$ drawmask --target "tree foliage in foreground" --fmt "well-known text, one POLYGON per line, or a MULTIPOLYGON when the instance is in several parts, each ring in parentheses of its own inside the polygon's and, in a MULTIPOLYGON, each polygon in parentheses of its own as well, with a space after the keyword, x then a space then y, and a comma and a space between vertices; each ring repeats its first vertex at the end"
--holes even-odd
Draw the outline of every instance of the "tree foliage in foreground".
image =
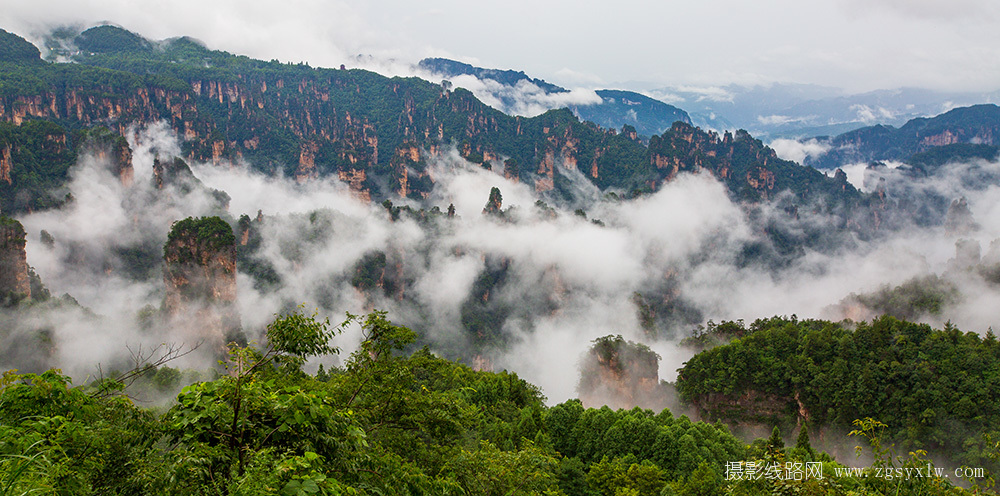
MULTIPOLYGON (((763 439, 747 447, 724 427, 643 409, 621 410, 584 408, 577 399, 547 408, 539 389, 510 373, 474 372, 469 367, 433 356, 426 348, 403 354, 416 335, 410 329, 392 324, 381 311, 352 317, 338 327, 299 312, 277 318, 267 329, 267 342, 257 347, 233 347, 217 379, 185 387, 166 412, 140 408, 123 395, 106 395, 117 386, 104 382, 77 387, 55 369, 40 375, 5 373, 0 384, 0 495, 19 494, 326 495, 556 495, 847 494, 886 494, 904 489, 908 495, 962 493, 939 479, 908 482, 906 486, 834 474, 835 462, 810 448, 808 434, 801 434, 794 449, 763 439), (822 462, 824 480, 743 480, 727 477, 739 462, 774 463, 822 462), (359 325, 364 339, 358 349, 344 360, 344 367, 309 375, 300 369, 308 357, 339 352, 329 341, 347 325, 359 325)), ((152 377, 177 377, 162 366, 152 377)), ((858 430, 868 437, 874 422, 858 430)))

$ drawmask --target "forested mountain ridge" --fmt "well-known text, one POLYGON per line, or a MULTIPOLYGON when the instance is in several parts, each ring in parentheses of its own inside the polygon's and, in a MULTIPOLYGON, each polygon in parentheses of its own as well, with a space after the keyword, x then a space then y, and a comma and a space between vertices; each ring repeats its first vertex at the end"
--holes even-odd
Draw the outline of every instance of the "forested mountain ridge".
POLYGON ((884 316, 869 322, 859 322, 854 329, 833 322, 782 318, 760 319, 749 326, 732 322, 721 323, 709 334, 731 341, 693 356, 679 371, 677 386, 681 398, 692 403, 706 420, 720 420, 740 429, 757 425, 808 425, 812 432, 849 432, 857 419, 874 418, 888 425, 883 441, 896 443, 900 451, 918 449, 945 454, 955 463, 996 468, 996 458, 991 458, 990 445, 997 434, 995 426, 1000 410, 990 398, 1000 387, 1000 347, 992 330, 983 336, 947 325, 941 330, 884 316))
POLYGON ((793 162, 778 158, 774 150, 767 147, 744 131, 733 133, 725 132, 722 137, 713 132, 706 132, 688 124, 677 122, 666 132, 650 139, 649 151, 651 160, 664 180, 668 181, 681 171, 708 170, 728 187, 736 199, 758 201, 771 199, 782 191, 793 191, 803 198, 819 199, 824 198, 854 206, 867 197, 847 182, 845 176, 837 175, 832 178, 810 167, 803 167, 793 162))
POLYGON ((424 58, 417 65, 422 69, 449 77, 466 74, 475 76, 480 79, 490 79, 507 86, 514 86, 523 81, 533 84, 547 92, 566 92, 566 89, 539 79, 530 77, 522 71, 491 69, 477 67, 457 61, 443 58, 424 58))
POLYGON ((959 144, 1000 145, 1000 107, 993 104, 981 104, 968 107, 956 108, 936 117, 912 119, 899 128, 881 125, 865 127, 838 135, 825 141, 832 148, 828 152, 805 162, 819 168, 831 168, 854 162, 902 160, 919 153, 927 152, 941 146, 959 144))
POLYGON ((594 92, 603 100, 600 104, 592 105, 574 105, 571 110, 582 119, 594 122, 604 127, 619 127, 626 124, 635 127, 638 133, 645 137, 660 134, 669 129, 674 122, 693 123, 685 110, 635 92, 622 90, 601 89, 594 92))
MULTIPOLYGON (((345 181, 363 198, 425 197, 434 184, 427 170, 428 159, 454 145, 465 159, 491 167, 508 177, 532 184, 537 192, 570 195, 569 181, 563 176, 578 171, 600 188, 626 192, 655 189, 674 172, 659 165, 655 156, 670 152, 688 171, 701 168, 700 149, 687 148, 687 156, 678 151, 646 148, 629 127, 620 133, 580 121, 566 110, 555 110, 533 118, 508 116, 483 104, 463 89, 452 90, 417 78, 388 78, 363 70, 329 69, 262 61, 211 50, 186 37, 154 44, 120 28, 100 25, 73 39, 80 49, 69 54, 76 63, 49 63, 30 57, 6 55, 0 69, 0 119, 8 123, 0 131, 6 181, 0 181, 4 209, 41 208, 54 202, 36 193, 57 184, 74 158, 73 130, 103 124, 124 135, 130 126, 165 120, 184 139, 183 152, 188 159, 216 162, 243 159, 259 170, 284 173, 304 181, 312 177, 334 175, 345 181), (55 123, 23 139, 24 125, 40 121, 55 123), (65 155, 47 162, 28 155, 49 148, 65 155), (16 196, 15 191, 32 190, 37 194, 16 196), (45 144, 66 142, 64 147, 45 144)), ((834 179, 818 177, 814 188, 768 179, 781 166, 813 174, 808 169, 754 152, 753 169, 721 177, 733 186, 737 198, 745 200, 772 197, 786 183, 798 197, 830 196, 847 202, 858 193, 834 179)), ((709 133, 691 127, 683 133, 709 142, 709 133)), ((4 32, 3 37, 16 45, 17 36, 4 32)))

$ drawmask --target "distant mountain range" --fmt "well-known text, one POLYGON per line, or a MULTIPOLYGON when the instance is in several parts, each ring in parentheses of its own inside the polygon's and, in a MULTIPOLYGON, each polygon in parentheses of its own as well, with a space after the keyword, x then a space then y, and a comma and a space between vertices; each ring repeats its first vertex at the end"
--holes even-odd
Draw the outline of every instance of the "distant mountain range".
MULTIPOLYGON (((831 138, 820 138, 818 142, 830 148, 825 154, 805 160, 807 164, 822 169, 830 169, 853 163, 867 163, 875 161, 898 161, 948 145, 963 144, 1000 146, 1000 107, 993 104, 982 104, 969 107, 957 108, 931 118, 918 118, 910 120, 899 128, 885 125, 868 126, 841 134, 831 138)), ((964 154, 967 148, 954 147, 945 149, 952 150, 964 154)), ((946 150, 937 150, 940 155, 946 150)))
POLYGON ((734 85, 712 88, 670 87, 649 90, 647 94, 683 108, 690 114, 694 124, 705 128, 722 129, 742 128, 767 141, 777 138, 801 138, 815 136, 833 136, 850 130, 877 124, 901 126, 911 119, 937 115, 957 107, 1000 101, 1000 93, 951 93, 912 88, 881 90, 851 95, 839 89, 814 85, 774 84, 766 86, 744 86, 734 85))
POLYGON ((592 121, 604 127, 618 129, 625 125, 631 125, 644 137, 662 133, 676 121, 686 122, 705 129, 718 131, 742 129, 765 141, 781 138, 804 138, 818 136, 833 136, 856 129, 879 124, 899 127, 912 119, 937 115, 953 108, 1000 101, 1000 93, 942 92, 916 88, 904 88, 852 94, 837 88, 806 84, 732 85, 721 87, 698 87, 686 86, 656 87, 642 83, 626 83, 625 86, 645 87, 644 92, 601 89, 594 91, 601 100, 578 104, 566 97, 569 90, 543 80, 530 77, 522 71, 486 69, 448 59, 432 58, 423 60, 417 65, 423 71, 444 77, 469 76, 496 84, 471 89, 478 97, 499 101, 498 109, 512 114, 524 108, 517 99, 534 96, 539 104, 551 108, 568 107, 582 120, 592 121), (533 93, 514 91, 520 85, 532 85, 533 93), (544 100, 539 95, 564 97, 544 100))
POLYGON ((522 71, 491 69, 482 68, 450 59, 440 58, 425 58, 418 63, 419 68, 429 72, 442 75, 446 77, 452 77, 460 75, 472 75, 479 79, 490 79, 506 86, 515 86, 520 83, 525 82, 532 84, 544 91, 550 93, 568 92, 568 90, 542 80, 529 77, 522 71))
MULTIPOLYGON (((605 128, 621 130, 625 125, 633 128, 640 136, 647 138, 670 129, 674 122, 692 123, 691 119, 684 110, 633 91, 605 89, 594 91, 599 99, 582 104, 566 98, 551 98, 555 107, 564 104, 581 120, 593 122, 605 128)), ((524 72, 508 70, 486 69, 448 59, 428 58, 419 62, 418 67, 423 70, 447 78, 459 76, 471 76, 481 80, 489 80, 500 84, 482 87, 477 93, 487 92, 502 104, 500 109, 510 114, 518 108, 518 99, 528 98, 536 93, 531 91, 516 91, 519 87, 523 90, 525 85, 532 85, 546 96, 565 95, 571 91, 542 80, 529 77, 524 72)))

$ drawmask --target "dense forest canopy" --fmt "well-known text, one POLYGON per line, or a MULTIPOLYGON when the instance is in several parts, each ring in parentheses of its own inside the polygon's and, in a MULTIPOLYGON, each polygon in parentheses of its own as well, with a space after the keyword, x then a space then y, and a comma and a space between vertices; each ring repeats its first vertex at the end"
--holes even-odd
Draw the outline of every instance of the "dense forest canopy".
MULTIPOLYGON (((584 408, 577 399, 547 408, 540 390, 511 373, 476 372, 468 367, 436 357, 425 348, 404 352, 416 336, 411 330, 390 323, 383 312, 351 317, 338 327, 299 312, 277 318, 267 328, 268 341, 255 349, 231 345, 218 377, 185 387, 166 411, 137 407, 127 395, 140 391, 164 391, 174 387, 182 373, 167 366, 145 368, 141 379, 128 387, 111 377, 78 387, 57 371, 22 375, 8 370, 0 386, 0 481, 8 494, 484 494, 488 495, 771 494, 775 491, 806 494, 965 494, 935 472, 920 477, 847 475, 844 466, 811 446, 808 430, 801 428, 795 446, 786 448, 779 430, 746 446, 723 426, 643 409, 621 410, 584 408), (365 341, 340 367, 307 375, 300 368, 309 356, 338 352, 330 340, 350 325, 359 325, 365 341), (745 468, 772 472, 766 477, 746 476, 745 468)), ((858 423, 858 441, 880 455, 872 468, 927 469, 929 463, 920 454, 896 458, 883 452, 887 439, 878 437, 880 422, 870 419, 858 423)), ((770 335, 763 324, 747 338, 770 335)))
POLYGON ((730 336, 739 336, 727 344, 698 353, 680 370, 677 385, 680 396, 694 404, 706 419, 717 419, 736 424, 799 425, 849 430, 856 419, 875 417, 887 425, 883 441, 896 443, 900 451, 918 449, 947 454, 958 464, 998 466, 990 451, 990 439, 996 438, 1000 412, 992 399, 1000 388, 1000 347, 991 329, 985 337, 950 326, 940 330, 883 316, 870 323, 862 322, 852 329, 831 322, 777 318, 758 320, 745 329, 740 322, 720 324, 730 336))

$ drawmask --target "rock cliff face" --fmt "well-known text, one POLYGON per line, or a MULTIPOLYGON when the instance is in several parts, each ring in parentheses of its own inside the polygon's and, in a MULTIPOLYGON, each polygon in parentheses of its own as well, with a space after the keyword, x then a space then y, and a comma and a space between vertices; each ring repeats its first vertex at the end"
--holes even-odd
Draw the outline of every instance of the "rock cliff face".
POLYGON ((656 171, 654 189, 663 183, 672 180, 679 172, 707 171, 727 185, 736 199, 753 202, 771 200, 780 191, 789 190, 801 197, 823 191, 845 202, 856 202, 862 195, 846 181, 828 177, 818 171, 778 158, 775 151, 741 130, 733 134, 726 132, 721 138, 717 133, 704 131, 685 123, 677 122, 664 135, 650 138, 649 151, 650 164, 656 171))
POLYGON ((659 355, 643 345, 628 341, 620 336, 607 336, 597 339, 587 355, 581 368, 581 378, 578 389, 581 401, 588 406, 608 405, 614 408, 625 408, 637 405, 647 408, 664 408, 667 394, 659 383, 658 372, 659 355))
POLYGON ((795 393, 794 397, 790 398, 771 393, 748 389, 733 394, 713 393, 707 394, 692 402, 701 417, 707 419, 725 419, 734 427, 743 429, 761 425, 782 425, 794 422, 798 424, 810 421, 809 411, 799 400, 799 394, 795 393))
POLYGON ((31 95, 6 96, 0 99, 0 115, 17 126, 30 119, 63 120, 74 121, 86 126, 110 124, 120 134, 125 134, 129 122, 154 121, 163 118, 175 118, 179 121, 188 102, 187 111, 194 107, 190 97, 186 92, 169 91, 155 86, 124 90, 111 84, 96 86, 55 86, 31 95))
POLYGON ((90 154, 100 160, 108 162, 112 171, 120 180, 123 186, 130 186, 134 180, 134 170, 132 162, 132 151, 124 137, 104 127, 98 127, 83 133, 80 144, 80 152, 90 154))
POLYGON ((240 330, 240 319, 236 304, 236 240, 231 227, 219 217, 190 218, 174 223, 164 249, 164 280, 166 291, 164 310, 170 318, 186 327, 189 333, 218 345, 236 338, 240 330))
MULTIPOLYGON (((132 126, 164 120, 184 139, 183 152, 188 160, 219 162, 243 159, 264 172, 280 171, 301 181, 336 175, 349 184, 359 198, 381 200, 395 195, 417 199, 425 198, 434 184, 425 162, 446 147, 454 145, 465 159, 491 169, 500 160, 508 161, 502 173, 510 179, 533 184, 537 191, 565 195, 573 189, 564 175, 581 173, 603 189, 632 190, 657 187, 681 170, 710 169, 738 190, 739 199, 769 198, 782 188, 792 187, 803 193, 798 180, 786 181, 771 164, 776 160, 772 152, 757 143, 748 155, 743 153, 741 134, 722 145, 717 137, 683 124, 648 149, 628 125, 621 134, 578 119, 570 110, 554 110, 533 118, 509 116, 482 103, 469 92, 413 78, 388 78, 362 70, 340 70, 240 59, 228 53, 211 51, 184 38, 163 42, 158 50, 140 49, 110 55, 83 51, 72 55, 77 64, 34 63, 24 71, 39 77, 39 84, 13 84, 15 89, 0 97, 0 120, 18 125, 36 120, 56 121, 74 127, 105 125, 121 136, 132 126), (684 141, 681 150, 667 149, 679 141, 684 141)), ((800 167, 794 172, 809 176, 809 171, 800 167)))
POLYGON ((5 181, 8 185, 12 184, 12 181, 10 173, 12 168, 11 163, 11 154, 12 148, 11 144, 6 144, 0 151, 0 181, 5 181))
POLYGON ((9 295, 17 299, 30 298, 31 294, 31 288, 25 249, 26 242, 24 229, 20 222, 0 215, 0 298, 6 299, 9 295))
POLYGON ((0 120, 0 210, 10 213, 48 207, 58 203, 58 199, 50 194, 51 189, 60 186, 66 177, 66 172, 76 157, 75 148, 68 142, 72 141, 64 128, 51 122, 41 121, 29 121, 18 126, 0 120))

